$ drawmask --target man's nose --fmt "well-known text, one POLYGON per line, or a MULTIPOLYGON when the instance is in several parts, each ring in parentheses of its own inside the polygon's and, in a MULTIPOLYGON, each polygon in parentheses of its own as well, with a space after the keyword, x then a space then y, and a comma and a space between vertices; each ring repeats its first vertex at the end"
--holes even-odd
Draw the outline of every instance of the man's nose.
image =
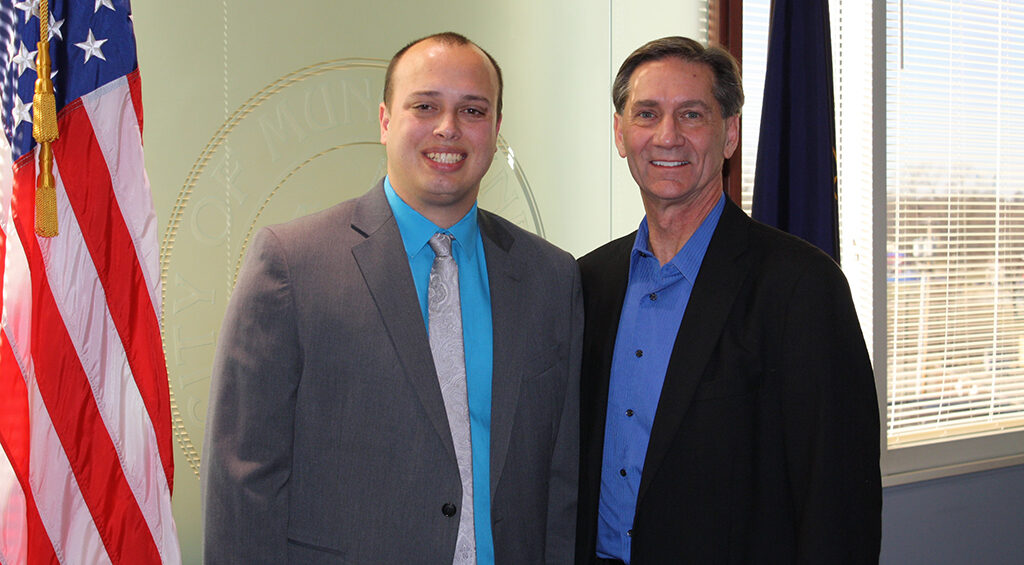
POLYGON ((675 119, 672 115, 667 115, 662 117, 657 127, 656 134, 656 138, 659 145, 673 147, 682 143, 682 137, 680 133, 678 125, 675 119))
POLYGON ((456 139, 459 135, 459 126, 456 112, 452 111, 453 112, 445 112, 440 115, 439 121, 436 126, 434 131, 435 135, 444 139, 456 139))

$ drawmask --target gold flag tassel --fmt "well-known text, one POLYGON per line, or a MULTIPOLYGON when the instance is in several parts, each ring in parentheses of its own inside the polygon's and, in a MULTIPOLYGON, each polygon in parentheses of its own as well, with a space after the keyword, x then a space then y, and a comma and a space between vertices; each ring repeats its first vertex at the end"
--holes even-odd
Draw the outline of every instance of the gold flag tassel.
POLYGON ((33 100, 33 136, 39 145, 39 154, 35 218, 35 232, 42 237, 53 237, 58 235, 57 211, 55 178, 52 173, 53 155, 51 143, 58 138, 58 130, 53 86, 50 76, 51 63, 49 52, 49 17, 48 0, 41 0, 39 8, 40 38, 36 60, 37 78, 35 85, 33 100))

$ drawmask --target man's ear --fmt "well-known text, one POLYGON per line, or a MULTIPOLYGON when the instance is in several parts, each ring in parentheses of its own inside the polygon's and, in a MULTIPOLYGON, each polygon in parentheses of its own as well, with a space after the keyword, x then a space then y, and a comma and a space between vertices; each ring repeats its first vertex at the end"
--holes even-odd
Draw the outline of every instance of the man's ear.
POLYGON ((616 112, 613 115, 613 138, 620 157, 624 157, 626 156, 620 123, 621 115, 616 112))
POLYGON ((380 143, 386 145, 388 129, 390 121, 390 114, 385 102, 381 102, 379 109, 380 135, 380 143))
POLYGON ((724 158, 727 159, 731 157, 737 148, 739 139, 739 131, 740 115, 734 115, 725 119, 726 135, 726 141, 724 149, 724 158))
POLYGON ((493 153, 496 154, 497 152, 497 145, 498 133, 500 132, 500 128, 502 119, 502 115, 499 115, 496 120, 495 133, 495 137, 493 147, 493 153))

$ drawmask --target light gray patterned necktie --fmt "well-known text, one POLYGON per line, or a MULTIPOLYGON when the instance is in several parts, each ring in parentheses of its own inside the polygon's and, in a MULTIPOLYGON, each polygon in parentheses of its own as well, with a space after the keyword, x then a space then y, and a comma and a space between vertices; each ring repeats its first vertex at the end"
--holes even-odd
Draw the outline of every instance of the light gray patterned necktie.
POLYGON ((472 454, 471 438, 458 273, 458 267, 451 253, 452 235, 438 232, 432 236, 428 243, 436 254, 430 274, 428 292, 429 341, 451 431, 462 485, 461 513, 455 553, 453 565, 475 565, 476 561, 473 501, 472 454))

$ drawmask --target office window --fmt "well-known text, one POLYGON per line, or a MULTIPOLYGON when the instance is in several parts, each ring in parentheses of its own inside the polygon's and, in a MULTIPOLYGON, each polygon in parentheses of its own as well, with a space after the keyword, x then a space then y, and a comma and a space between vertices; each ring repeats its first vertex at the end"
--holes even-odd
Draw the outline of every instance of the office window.
MULTIPOLYGON (((875 0, 874 4, 848 0, 831 0, 839 180, 841 253, 875 365, 885 422, 883 469, 888 476, 918 473, 922 477, 972 468, 971 461, 1020 462, 1024 431, 1024 4, 989 0, 875 0), (884 166, 874 166, 872 143, 884 148, 884 166), (872 45, 885 51, 872 60, 872 45), (886 334, 875 344, 873 329, 886 334), (872 234, 885 242, 873 245, 872 234)), ((749 102, 744 111, 744 204, 749 211, 768 26, 768 0, 744 1, 744 72, 749 102)))
POLYGON ((1000 431, 1024 426, 1024 139, 1024 7, 1018 2, 982 0, 943 2, 932 0, 891 0, 886 3, 886 53, 887 151, 886 200, 887 218, 888 434, 890 447, 1000 431))

